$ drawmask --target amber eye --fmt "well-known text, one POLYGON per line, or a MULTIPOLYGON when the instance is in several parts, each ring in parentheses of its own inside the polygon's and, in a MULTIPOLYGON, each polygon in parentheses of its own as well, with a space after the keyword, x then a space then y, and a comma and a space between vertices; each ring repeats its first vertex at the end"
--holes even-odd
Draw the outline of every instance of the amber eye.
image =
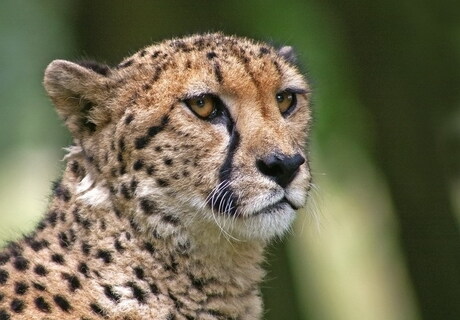
POLYGON ((215 100, 213 96, 208 94, 204 94, 199 96, 188 99, 185 100, 185 102, 192 111, 200 117, 203 118, 208 118, 214 114, 216 110, 215 100))
POLYGON ((276 99, 278 106, 279 109, 282 114, 286 114, 290 109, 290 108, 294 106, 296 102, 296 97, 294 93, 288 91, 284 91, 276 94, 276 99))

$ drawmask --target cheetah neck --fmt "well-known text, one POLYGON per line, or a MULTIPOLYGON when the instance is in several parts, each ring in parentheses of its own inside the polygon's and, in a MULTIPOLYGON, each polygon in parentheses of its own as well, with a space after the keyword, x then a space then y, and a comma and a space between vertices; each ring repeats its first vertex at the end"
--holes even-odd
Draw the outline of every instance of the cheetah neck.
MULTIPOLYGON (((210 228, 206 225, 190 230, 167 217, 168 224, 158 224, 156 230, 144 224, 133 215, 134 210, 126 204, 116 201, 115 191, 103 182, 92 176, 98 174, 89 164, 78 157, 73 157, 69 160, 61 182, 55 185, 49 212, 39 226, 42 234, 57 235, 55 245, 66 250, 65 260, 75 259, 74 263, 94 259, 100 264, 94 270, 95 276, 106 279, 120 278, 130 281, 126 274, 133 274, 133 268, 142 274, 142 278, 161 279, 175 278, 179 275, 186 276, 201 290, 208 290, 207 294, 226 294, 236 297, 258 296, 258 285, 261 281, 264 273, 260 266, 263 259, 263 243, 255 242, 231 241, 221 234, 218 228, 210 228), (110 272, 105 272, 104 267, 110 267, 110 272), (72 236, 78 233, 78 238, 72 236)), ((175 281, 164 285, 174 287, 181 286, 180 282, 175 281)), ((53 242, 51 237, 47 236, 49 243, 53 242)))

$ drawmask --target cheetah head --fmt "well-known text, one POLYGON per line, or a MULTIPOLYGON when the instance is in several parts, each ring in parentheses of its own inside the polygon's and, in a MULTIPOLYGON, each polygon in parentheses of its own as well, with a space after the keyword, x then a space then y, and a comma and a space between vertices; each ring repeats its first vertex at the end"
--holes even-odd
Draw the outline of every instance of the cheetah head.
MULTIPOLYGON (((49 65, 45 74, 45 87, 82 151, 89 166, 92 181, 99 187, 110 191, 110 195, 103 198, 152 228, 158 227, 166 215, 170 221, 192 228, 197 225, 218 228, 224 233, 236 238, 266 240, 282 234, 289 228, 295 216, 295 211, 305 204, 310 184, 310 173, 305 150, 311 116, 309 104, 309 86, 292 61, 292 50, 285 47, 279 51, 265 44, 242 38, 228 37, 221 34, 206 34, 168 41, 145 48, 113 68, 93 63, 74 63, 57 59, 49 65)), ((98 199, 93 199, 94 205, 100 204, 98 199)))

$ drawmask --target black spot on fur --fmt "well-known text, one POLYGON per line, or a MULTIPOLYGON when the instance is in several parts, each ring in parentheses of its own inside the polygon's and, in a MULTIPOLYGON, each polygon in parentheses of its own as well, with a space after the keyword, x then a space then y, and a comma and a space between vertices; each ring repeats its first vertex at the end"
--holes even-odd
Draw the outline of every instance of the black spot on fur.
POLYGON ((143 50, 138 54, 142 57, 144 57, 146 55, 147 51, 145 50, 143 50))
POLYGON ((122 175, 126 174, 126 164, 124 163, 122 163, 120 167, 120 171, 119 169, 120 175, 122 175))
POLYGON ((126 184, 123 183, 121 186, 121 190, 120 190, 122 194, 125 198, 129 200, 130 199, 132 198, 132 195, 129 189, 126 185, 126 184))
POLYGON ((10 320, 11 318, 9 314, 3 309, 0 309, 0 320, 10 320))
POLYGON ((136 138, 135 143, 135 147, 136 149, 140 149, 145 148, 150 141, 150 138, 148 136, 144 136, 142 137, 136 138))
POLYGON ((40 231, 44 230, 46 226, 46 222, 44 221, 40 221, 38 224, 36 229, 39 231, 40 231))
POLYGON ((281 68, 278 62, 277 61, 273 61, 273 65, 274 65, 276 70, 279 75, 283 74, 282 73, 281 68))
POLYGON ((49 242, 48 241, 43 239, 44 240, 37 240, 33 239, 28 242, 28 243, 31 248, 36 252, 37 252, 43 249, 43 248, 47 248, 49 246, 49 242))
POLYGON ((103 286, 104 290, 104 294, 111 300, 117 303, 120 301, 121 297, 120 295, 115 292, 114 292, 113 288, 109 285, 105 285, 103 286))
POLYGON ((52 211, 48 214, 47 219, 48 223, 53 227, 55 227, 57 222, 58 215, 56 211, 52 211))
POLYGON ((142 210, 145 214, 150 215, 154 213, 156 209, 156 206, 154 202, 148 199, 144 198, 142 198, 139 203, 142 210))
POLYGON ((79 278, 75 275, 70 274, 66 273, 62 273, 62 277, 68 282, 69 290, 72 292, 76 291, 76 290, 81 288, 81 284, 79 278))
POLYGON ((143 168, 144 164, 143 160, 139 159, 138 160, 137 159, 133 165, 133 169, 136 171, 137 171, 143 168))
POLYGON ((58 235, 58 237, 59 243, 62 248, 69 249, 70 243, 67 234, 64 232, 60 232, 58 235))
POLYGON ((84 275, 86 277, 90 276, 89 275, 89 269, 86 263, 82 262, 78 265, 78 271, 84 275))
POLYGON ((49 313, 51 310, 51 308, 49 304, 44 298, 40 296, 40 297, 35 298, 34 302, 36 307, 41 311, 47 313, 49 313))
POLYGON ((56 197, 61 199, 66 202, 67 202, 71 199, 71 195, 69 190, 65 187, 62 185, 60 181, 56 181, 55 183, 54 181, 52 188, 53 192, 56 197))
POLYGON ((82 242, 81 249, 84 255, 86 255, 86 256, 90 254, 91 246, 86 242, 82 242))
POLYGON ((15 283, 15 293, 19 295, 23 295, 26 294, 29 288, 29 287, 26 282, 20 281, 15 283))
POLYGON ((162 150, 163 150, 161 146, 155 146, 154 150, 157 152, 162 152, 162 150))
POLYGON ((21 256, 19 256, 15 258, 13 262, 13 266, 19 271, 24 271, 28 269, 29 267, 29 261, 25 258, 21 256))
POLYGON ((169 119, 168 115, 166 115, 162 117, 160 125, 153 126, 148 129, 147 134, 146 136, 140 137, 135 140, 135 145, 136 149, 140 149, 145 148, 152 138, 162 131, 168 123, 169 119))
POLYGON ((169 185, 169 181, 165 179, 157 179, 156 181, 158 185, 158 186, 163 187, 168 187, 169 185))
POLYGON ((9 251, 9 252, 13 257, 17 257, 22 255, 23 251, 23 249, 18 243, 12 242, 10 243, 9 243, 7 247, 9 251))
POLYGON ((125 248, 122 246, 121 242, 117 239, 115 239, 114 246, 117 251, 117 252, 121 253, 124 252, 125 248))
POLYGON ((4 298, 4 294, 0 292, 0 302, 2 302, 4 298))
POLYGON ((270 51, 269 49, 265 47, 261 47, 259 51, 259 52, 261 56, 264 55, 268 54, 270 51))
POLYGON ((162 72, 162 68, 159 66, 157 66, 155 70, 155 72, 150 82, 151 84, 155 83, 159 79, 162 72))
POLYGON ((178 300, 174 295, 169 292, 168 294, 172 301, 174 302, 176 309, 178 309, 182 308, 183 304, 183 303, 178 300))
POLYGON ((7 253, 0 253, 0 266, 5 265, 10 259, 10 255, 7 253))
POLYGON ((125 146, 126 148, 125 142, 123 138, 122 137, 119 141, 119 147, 120 151, 124 152, 125 150, 125 146))
POLYGON ((10 305, 11 306, 11 310, 16 313, 21 313, 24 311, 25 307, 26 306, 24 301, 19 299, 13 299, 10 305))
POLYGON ((155 173, 155 169, 154 165, 149 165, 146 170, 146 173, 150 176, 151 176, 155 173))
POLYGON ((147 295, 147 293, 141 288, 133 282, 130 282, 126 284, 131 288, 134 298, 137 299, 139 303, 143 304, 145 303, 145 299, 147 295))
POLYGON ((15 242, 10 242, 7 247, 7 248, 9 252, 13 257, 17 257, 22 255, 23 251, 23 247, 17 243, 15 242))
POLYGON ((107 250, 99 249, 97 252, 96 257, 101 259, 107 264, 112 262, 113 260, 111 252, 107 250))
POLYGON ((96 303, 92 303, 91 302, 90 307, 93 313, 100 316, 105 317, 107 316, 106 312, 96 303))
POLYGON ((51 256, 51 260, 56 263, 61 265, 64 264, 65 261, 63 256, 60 254, 54 254, 51 256))
POLYGON ((129 222, 132 229, 136 232, 140 232, 141 230, 139 226, 136 222, 131 219, 129 222))
POLYGON ((70 166, 71 170, 74 174, 78 174, 79 166, 78 162, 77 161, 73 161, 70 166))
POLYGON ((92 60, 84 60, 86 61, 81 61, 77 62, 77 64, 93 71, 104 76, 108 76, 110 74, 110 70, 109 66, 106 65, 92 60))
POLYGON ((155 249, 152 243, 148 242, 144 242, 143 248, 149 252, 150 254, 154 254, 156 250, 155 249))
POLYGON ((214 66, 214 72, 216 80, 219 84, 222 83, 223 79, 223 77, 220 67, 221 66, 217 63, 215 63, 214 66))
POLYGON ((133 114, 129 114, 125 119, 125 123, 126 125, 130 124, 133 120, 134 119, 134 115, 133 114))
POLYGON ((205 282, 204 281, 204 280, 196 278, 192 275, 190 273, 189 277, 193 286, 198 290, 201 291, 203 288, 205 282))
POLYGON ((123 153, 122 152, 118 152, 117 157, 117 161, 119 162, 123 162, 123 153))
POLYGON ((161 51, 156 51, 154 52, 153 52, 151 56, 152 58, 156 58, 160 55, 161 51))
POLYGON ((174 165, 173 164, 173 160, 169 158, 167 158, 163 160, 165 164, 165 165, 170 166, 174 165))
POLYGON ((45 291, 46 289, 47 288, 43 285, 39 283, 33 282, 32 285, 34 288, 40 291, 45 291))
POLYGON ((37 275, 42 276, 46 276, 48 274, 48 270, 42 265, 40 264, 35 266, 34 271, 37 275))
POLYGON ((59 308, 65 312, 69 312, 72 309, 70 304, 66 298, 61 295, 55 295, 53 298, 54 301, 59 308))
POLYGON ((206 55, 206 57, 210 60, 211 60, 217 57, 217 54, 215 52, 211 51, 210 53, 209 51, 206 55))
POLYGON ((207 310, 207 313, 214 316, 220 318, 227 319, 230 317, 228 317, 223 313, 216 310, 214 310, 210 309, 212 310, 207 310))
POLYGON ((161 126, 153 126, 149 128, 147 134, 149 137, 153 137, 163 130, 163 125, 159 125, 161 126))
POLYGON ((163 215, 162 218, 163 221, 165 222, 173 225, 176 226, 179 224, 180 220, 179 218, 172 215, 163 215))
POLYGON ((156 295, 160 292, 158 287, 157 285, 153 283, 149 283, 150 291, 155 295, 156 295))
POLYGON ((138 279, 143 280, 144 278, 144 271, 141 267, 137 266, 139 267, 134 267, 133 269, 135 274, 138 279))
POLYGON ((130 186, 130 190, 131 194, 134 194, 136 190, 138 183, 134 178, 131 181, 130 186))

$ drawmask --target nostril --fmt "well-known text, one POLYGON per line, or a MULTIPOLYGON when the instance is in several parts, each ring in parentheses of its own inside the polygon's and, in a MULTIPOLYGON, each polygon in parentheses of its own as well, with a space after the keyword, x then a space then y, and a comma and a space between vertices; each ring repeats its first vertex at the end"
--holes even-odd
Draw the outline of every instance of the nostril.
POLYGON ((305 158, 298 153, 293 156, 287 156, 283 154, 272 153, 264 158, 256 160, 256 166, 262 174, 266 175, 272 179, 284 188, 293 180, 297 173, 300 166, 305 162, 305 158))
POLYGON ((270 176, 277 176, 283 173, 283 169, 282 168, 276 161, 272 161, 272 159, 265 159, 263 160, 257 160, 256 164, 259 171, 265 175, 270 176))

